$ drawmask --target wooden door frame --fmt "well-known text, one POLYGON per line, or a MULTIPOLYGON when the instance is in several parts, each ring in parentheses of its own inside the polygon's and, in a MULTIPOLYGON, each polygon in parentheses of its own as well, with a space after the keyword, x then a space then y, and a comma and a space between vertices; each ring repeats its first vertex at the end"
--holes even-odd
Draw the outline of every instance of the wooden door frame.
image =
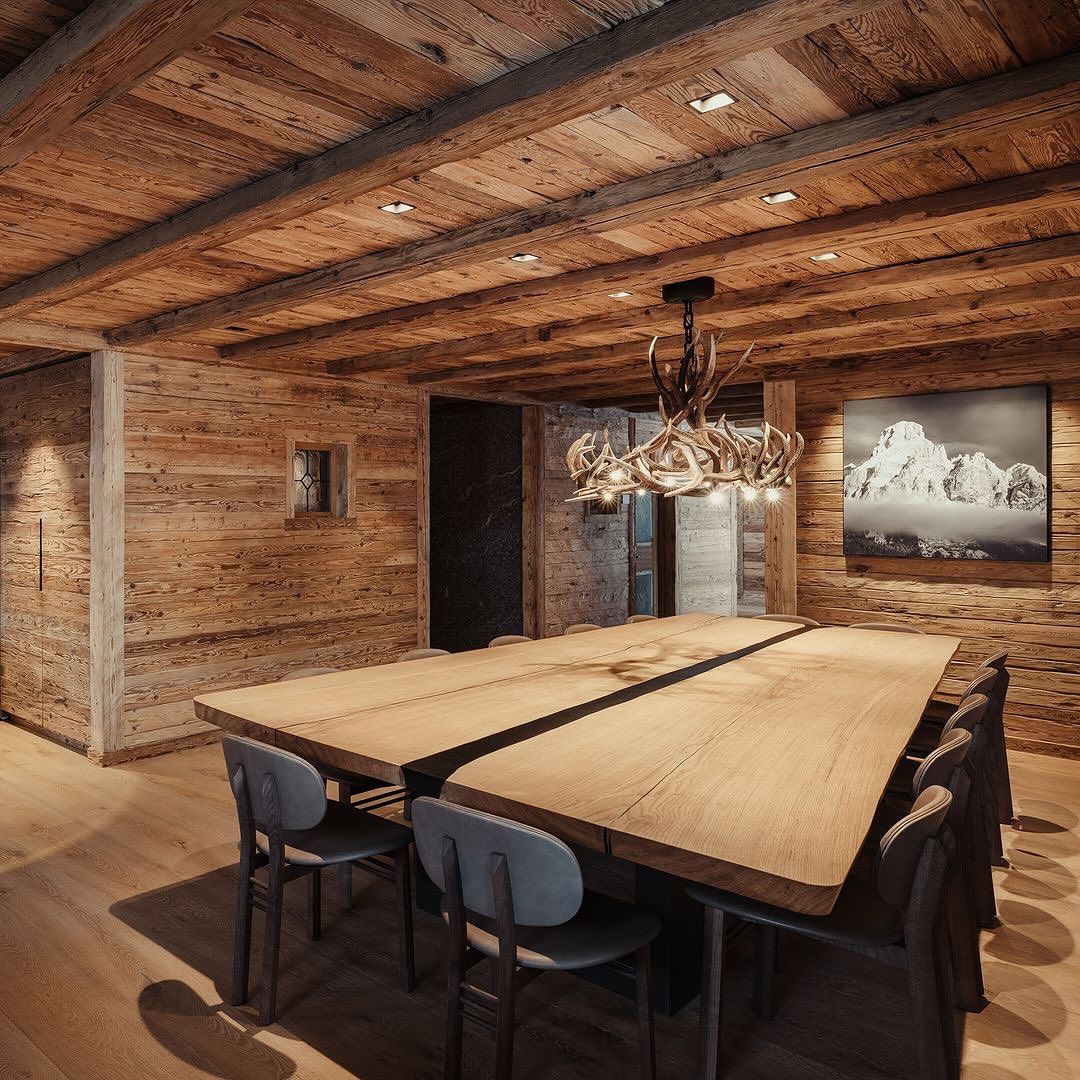
POLYGON ((436 393, 423 389, 417 390, 417 646, 430 647, 430 409, 432 396, 482 401, 520 407, 522 420, 522 607, 523 633, 536 639, 544 635, 546 612, 544 519, 545 409, 543 405, 523 401, 513 396, 505 398, 498 395, 461 393, 456 389, 436 393))
MULTIPOLYGON (((767 613, 797 614, 796 488, 793 476, 791 485, 784 488, 782 498, 774 503, 767 503, 765 509, 765 609, 767 613)), ((796 382, 790 380, 768 380, 763 383, 764 420, 781 431, 790 432, 796 430, 796 382)))

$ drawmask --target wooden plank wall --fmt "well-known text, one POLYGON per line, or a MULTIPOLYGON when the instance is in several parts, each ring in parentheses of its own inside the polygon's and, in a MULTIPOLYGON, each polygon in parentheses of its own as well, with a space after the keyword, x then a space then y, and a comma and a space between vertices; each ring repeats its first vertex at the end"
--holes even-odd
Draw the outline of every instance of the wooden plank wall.
POLYGON ((610 428, 612 439, 618 450, 625 448, 628 435, 628 415, 619 409, 593 410, 569 406, 550 406, 545 411, 544 525, 545 573, 545 636, 559 635, 570 623, 591 622, 606 626, 624 623, 628 612, 628 556, 627 507, 622 507, 617 514, 587 514, 584 504, 566 503, 574 489, 566 470, 565 453, 572 442, 589 429, 602 431, 606 423, 610 428))
POLYGON ((2 477, 2 505, 0 509, 0 559, 2 602, 2 641, 0 651, 0 705, 18 719, 82 750, 90 741, 89 619, 90 541, 89 490, 90 452, 90 361, 85 357, 0 381, 0 473, 2 477), (43 588, 39 591, 39 519, 43 519, 43 588))
POLYGON ((405 387, 128 357, 125 364, 125 750, 129 755, 166 741, 171 745, 207 730, 192 715, 191 698, 196 692, 271 680, 304 665, 355 666, 386 661, 417 642, 417 392, 405 387), (354 522, 316 527, 285 520, 285 440, 290 436, 314 440, 355 439, 354 522))
POLYGON ((738 615, 751 616, 765 612, 765 509, 762 501, 748 502, 740 497, 739 502, 739 558, 738 615))
POLYGON ((799 377, 797 384, 798 425, 807 440, 807 452, 798 470, 798 612, 827 623, 847 623, 865 619, 912 620, 927 630, 959 634, 964 645, 942 688, 955 693, 980 659, 997 648, 1009 648, 1012 679, 1007 717, 1010 744, 1015 748, 1080 758, 1080 509, 1080 349, 1002 363, 940 360, 927 365, 914 353, 882 362, 840 366, 799 377), (1012 385, 1045 381, 1051 388, 1052 560, 1047 564, 845 558, 842 552, 842 404, 845 399, 1012 385))
POLYGON ((729 490, 720 504, 706 498, 679 498, 676 509, 676 613, 706 612, 736 615, 738 603, 738 519, 737 494, 729 490))

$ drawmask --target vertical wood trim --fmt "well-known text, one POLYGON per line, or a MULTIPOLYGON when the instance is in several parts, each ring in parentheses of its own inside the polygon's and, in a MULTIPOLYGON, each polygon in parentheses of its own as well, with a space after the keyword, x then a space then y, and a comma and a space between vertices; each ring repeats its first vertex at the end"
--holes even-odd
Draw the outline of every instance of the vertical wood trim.
MULTIPOLYGON (((783 496, 778 502, 766 504, 765 513, 765 609, 767 613, 797 613, 796 530, 796 491, 794 477, 791 486, 783 489, 783 496)), ((795 380, 766 381, 763 385, 764 409, 764 420, 776 428, 789 432, 796 427, 795 380)))
POLYGON ((523 633, 534 638, 542 638, 546 626, 545 593, 544 493, 545 431, 545 412, 543 406, 522 406, 522 561, 523 633))
POLYGON ((417 394, 417 556, 417 643, 419 647, 430 647, 430 405, 430 393, 421 389, 417 394))
POLYGON ((90 757, 98 759, 123 747, 124 645, 124 504, 123 355, 111 350, 91 353, 90 458, 90 757))
POLYGON ((736 489, 730 489, 727 509, 728 529, 730 540, 728 551, 729 555, 728 580, 731 586, 731 598, 728 614, 738 616, 742 564, 739 501, 740 496, 736 489))

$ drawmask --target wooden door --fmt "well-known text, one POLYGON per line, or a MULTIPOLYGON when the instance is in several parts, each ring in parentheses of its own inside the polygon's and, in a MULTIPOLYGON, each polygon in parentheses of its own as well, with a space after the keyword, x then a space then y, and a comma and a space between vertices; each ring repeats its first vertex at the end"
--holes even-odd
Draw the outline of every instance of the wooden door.
POLYGON ((85 748, 89 740, 89 360, 85 358, 0 381, 0 707, 16 718, 66 742, 85 748))

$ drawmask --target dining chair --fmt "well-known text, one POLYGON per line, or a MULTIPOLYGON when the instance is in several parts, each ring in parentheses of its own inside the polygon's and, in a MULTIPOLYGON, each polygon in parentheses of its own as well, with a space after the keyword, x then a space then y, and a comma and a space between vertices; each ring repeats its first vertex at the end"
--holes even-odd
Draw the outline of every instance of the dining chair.
POLYGON ((603 628, 597 624, 589 623, 577 623, 569 626, 564 630, 564 635, 567 636, 603 628))
POLYGON ((655 1069, 649 945, 661 930, 657 915, 632 905, 584 890, 580 866, 572 851, 561 841, 543 831, 503 818, 424 796, 413 802, 413 821, 419 858, 429 877, 443 893, 443 916, 449 928, 449 974, 445 1061, 445 1080, 460 1078, 464 1017, 477 1020, 495 1033, 495 1080, 509 1080, 512 1074, 515 1001, 517 993, 543 971, 584 969, 634 955, 637 984, 636 994, 642 1078, 655 1080, 655 1069), (468 970, 485 957, 496 961, 495 994, 468 981, 468 970))
POLYGON ((949 941, 957 1002, 966 1012, 980 1011, 986 1004, 979 946, 979 929, 976 913, 977 904, 975 895, 976 877, 981 871, 975 861, 979 856, 978 832, 979 822, 973 819, 973 777, 968 765, 969 753, 975 741, 972 731, 958 727, 944 735, 938 745, 916 769, 907 800, 891 795, 883 800, 870 831, 874 842, 910 810, 911 806, 928 787, 937 786, 948 788, 953 798, 946 821, 958 849, 950 867, 946 898, 949 941))
POLYGON ((822 624, 815 620, 805 616, 768 613, 752 616, 757 620, 783 622, 796 624, 811 628, 820 628, 822 624))
MULTIPOLYGON (((1007 664, 1009 654, 1003 650, 993 654, 981 662, 975 676, 961 697, 966 696, 985 671, 992 670, 998 673, 998 681, 992 684, 994 692, 987 695, 991 698, 991 706, 986 720, 990 745, 988 749, 991 759, 996 806, 999 823, 1007 824, 1013 821, 1015 816, 1011 787, 1004 720, 1004 710, 1011 679, 1007 664)), ((935 697, 928 705, 923 717, 923 723, 929 730, 942 728, 955 708, 955 704, 935 697)))
MULTIPOLYGON (((953 799, 949 791, 939 785, 925 788, 908 813, 882 836, 869 882, 851 875, 828 915, 807 915, 704 885, 691 885, 687 892, 705 906, 705 953, 701 1007, 701 1077, 714 1080, 720 1071, 720 1016, 726 916, 734 915, 757 925, 763 958, 758 970, 773 976, 777 931, 789 931, 906 968, 913 1007, 921 1080, 952 1080, 960 1074, 948 972, 948 956, 943 903, 951 852, 951 836, 943 827, 953 799)), ((771 986, 762 987, 756 979, 755 994, 760 1010, 767 1018, 771 1005, 771 986)))
POLYGON ((509 645, 528 642, 534 640, 526 635, 510 634, 497 636, 489 642, 488 648, 494 648, 509 645))
POLYGON ((397 662, 406 662, 440 656, 450 655, 449 650, 437 648, 416 648, 406 652, 399 657, 397 662))
POLYGON ((307 933, 312 941, 321 936, 321 868, 350 862, 385 880, 396 882, 399 926, 399 977, 404 991, 411 992, 415 984, 414 968, 410 861, 411 829, 391 820, 326 799, 324 779, 311 764, 293 753, 246 738, 225 734, 222 743, 229 781, 236 803, 240 829, 240 852, 231 1001, 236 1006, 248 1000, 253 907, 266 912, 259 1024, 268 1025, 275 1020, 284 883, 306 875, 308 879, 307 933), (269 871, 265 884, 253 875, 264 866, 269 871))
MULTIPOLYGON (((407 791, 403 788, 396 788, 379 779, 365 776, 320 763, 316 768, 326 781, 332 781, 337 785, 337 801, 353 806, 357 795, 369 792, 379 792, 379 794, 369 796, 359 805, 360 809, 375 809, 401 802, 407 798, 407 791)), ((339 906, 342 911, 352 909, 352 863, 345 862, 339 865, 339 906)), ((338 668, 313 666, 295 670, 281 677, 278 681, 285 682, 324 675, 338 673, 338 668)))
POLYGON ((648 614, 635 614, 628 617, 626 621, 626 625, 632 625, 652 621, 657 621, 657 616, 648 614))
POLYGON ((882 631, 915 634, 924 634, 924 631, 916 627, 905 624, 896 624, 884 622, 865 622, 850 624, 850 628, 855 629, 882 631))

